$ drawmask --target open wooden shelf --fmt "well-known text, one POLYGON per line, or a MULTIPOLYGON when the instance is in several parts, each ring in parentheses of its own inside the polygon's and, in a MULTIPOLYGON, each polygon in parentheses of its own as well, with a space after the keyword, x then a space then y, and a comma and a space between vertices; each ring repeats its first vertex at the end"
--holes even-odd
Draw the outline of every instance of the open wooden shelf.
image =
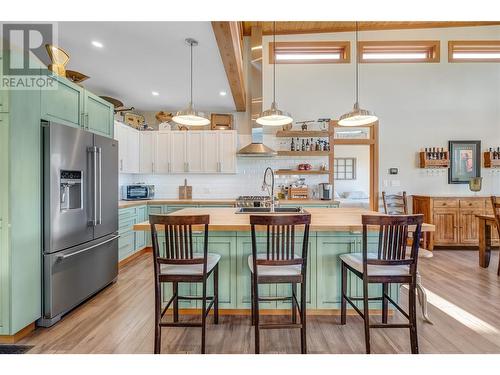
POLYGON ((329 137, 329 132, 327 131, 303 131, 299 130, 295 131, 285 131, 281 130, 276 132, 276 137, 294 137, 303 138, 326 137, 324 138, 329 137))
POLYGON ((326 170, 295 170, 283 169, 279 169, 274 172, 277 175, 328 175, 330 171, 326 170))
POLYGON ((278 156, 295 156, 299 157, 306 156, 327 156, 329 155, 329 151, 278 151, 278 156))
POLYGON ((484 168, 500 168, 500 159, 493 159, 493 153, 487 151, 483 153, 484 157, 483 156, 484 162, 484 168))

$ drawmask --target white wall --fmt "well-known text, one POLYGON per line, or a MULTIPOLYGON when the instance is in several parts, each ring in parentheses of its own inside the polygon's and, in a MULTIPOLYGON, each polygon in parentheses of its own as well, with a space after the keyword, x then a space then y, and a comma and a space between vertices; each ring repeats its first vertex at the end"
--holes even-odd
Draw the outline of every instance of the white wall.
POLYGON ((335 181, 335 189, 341 196, 343 192, 353 191, 362 191, 369 195, 369 172, 370 174, 369 165, 370 159, 369 150, 369 146, 365 146, 361 145, 357 146, 335 146, 335 157, 356 157, 356 176, 355 180, 341 180, 335 181))
MULTIPOLYGON (((490 27, 479 27, 359 32, 359 40, 389 40, 424 39, 441 40, 441 62, 433 64, 412 63, 398 64, 360 64, 360 100, 362 107, 375 111, 380 119, 380 188, 394 191, 405 190, 411 194, 471 194, 467 185, 448 185, 446 170, 441 173, 430 172, 416 167, 416 153, 424 147, 432 146, 447 147, 448 140, 482 140, 482 150, 495 146, 500 146, 500 63, 447 63, 447 40, 488 39, 500 39, 500 26, 490 27), (399 175, 389 177, 388 172, 389 167, 399 167, 399 175)), ((338 118, 341 114, 351 109, 354 101, 354 63, 348 64, 289 64, 277 65, 277 101, 279 108, 291 112, 296 121, 315 119, 322 117, 338 118)), ((338 33, 336 34, 286 35, 277 37, 277 41, 318 40, 354 40, 354 33, 338 33)), ((272 65, 268 64, 268 44, 269 36, 264 44, 264 108, 268 107, 272 98, 272 65)), ((500 174, 483 168, 483 194, 500 194, 500 174)))

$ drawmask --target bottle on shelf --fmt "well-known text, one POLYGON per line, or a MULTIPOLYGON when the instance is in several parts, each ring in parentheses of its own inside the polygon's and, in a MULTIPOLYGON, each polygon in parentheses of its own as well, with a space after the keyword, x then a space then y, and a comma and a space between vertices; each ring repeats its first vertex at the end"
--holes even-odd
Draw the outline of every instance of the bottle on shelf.
POLYGON ((290 151, 295 151, 295 146, 294 139, 292 138, 290 147, 290 151))
POLYGON ((305 140, 303 139, 302 138, 301 151, 305 151, 305 140))
POLYGON ((309 139, 307 139, 305 149, 306 151, 310 151, 310 146, 309 139))

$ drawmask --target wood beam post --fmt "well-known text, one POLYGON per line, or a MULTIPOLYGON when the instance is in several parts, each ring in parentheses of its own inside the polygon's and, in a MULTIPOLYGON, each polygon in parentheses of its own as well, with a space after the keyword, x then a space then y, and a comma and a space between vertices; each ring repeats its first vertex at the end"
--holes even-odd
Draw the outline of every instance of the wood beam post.
POLYGON ((243 70, 242 37, 242 30, 239 22, 233 21, 213 21, 212 26, 218 46, 233 98, 235 104, 236 110, 242 112, 246 111, 246 94, 243 70))

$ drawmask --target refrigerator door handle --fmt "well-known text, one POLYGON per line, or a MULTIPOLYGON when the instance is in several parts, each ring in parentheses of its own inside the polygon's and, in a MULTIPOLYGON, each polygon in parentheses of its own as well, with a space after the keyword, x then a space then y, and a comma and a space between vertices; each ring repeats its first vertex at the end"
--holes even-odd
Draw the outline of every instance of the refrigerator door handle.
POLYGON ((97 167, 97 147, 92 146, 94 147, 88 147, 88 151, 92 156, 92 166, 93 170, 92 173, 92 177, 93 181, 92 182, 93 188, 92 195, 91 200, 92 198, 92 220, 90 221, 90 225, 95 227, 97 223, 97 167))
POLYGON ((115 240, 120 237, 120 235, 116 235, 111 238, 107 240, 91 246, 77 251, 72 253, 68 254, 61 255, 57 257, 57 260, 63 260, 74 256, 90 250, 102 245, 110 242, 115 240))
POLYGON ((102 224, 102 148, 98 147, 100 148, 96 148, 96 154, 98 157, 98 178, 99 180, 98 184, 99 192, 98 199, 99 197, 98 210, 98 217, 96 214, 96 225, 98 225, 102 224))

